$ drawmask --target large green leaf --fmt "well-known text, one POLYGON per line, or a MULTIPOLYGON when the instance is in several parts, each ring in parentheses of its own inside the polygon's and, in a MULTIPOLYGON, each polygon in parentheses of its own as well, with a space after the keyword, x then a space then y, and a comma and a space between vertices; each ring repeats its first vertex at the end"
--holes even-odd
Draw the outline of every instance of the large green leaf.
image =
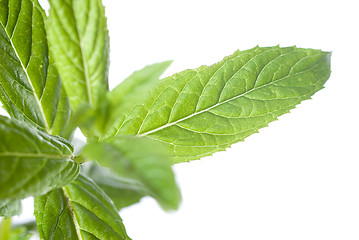
POLYGON ((107 83, 109 59, 109 41, 105 13, 101 0, 50 0, 49 20, 47 26, 50 47, 53 52, 57 67, 69 97, 72 109, 76 111, 81 104, 86 103, 92 105, 97 103, 100 97, 101 90, 109 88, 107 83))
POLYGON ((222 150, 256 132, 281 115, 288 112, 303 100, 308 99, 316 92, 322 88, 330 74, 330 53, 309 49, 301 49, 294 47, 281 48, 277 46, 264 48, 256 47, 246 51, 238 51, 218 63, 211 66, 203 66, 196 69, 184 71, 162 80, 159 86, 148 93, 147 100, 140 102, 133 101, 121 109, 123 113, 111 135, 136 135, 156 140, 165 144, 170 151, 176 156, 174 162, 180 162, 194 160, 222 150))
POLYGON ((110 137, 102 142, 94 142, 85 146, 82 153, 86 157, 92 160, 98 161, 99 164, 110 169, 119 176, 129 179, 133 181, 133 186, 137 188, 141 186, 145 190, 147 194, 155 198, 164 210, 173 209, 177 209, 181 199, 180 192, 176 184, 169 157, 165 149, 161 144, 151 140, 137 137, 127 136, 110 137))
POLYGON ((91 162, 82 167, 82 172, 87 176, 93 180, 111 199, 118 210, 136 203, 140 201, 143 196, 147 195, 146 189, 140 184, 135 181, 130 180, 119 176, 110 171, 108 168, 102 167, 97 164, 93 162, 91 162))
POLYGON ((46 17, 44 11, 36 0, 21 0, 16 1, 6 0, 0 0, 0 98, 11 117, 35 124, 37 127, 45 130, 49 133, 57 135, 62 135, 69 119, 70 110, 68 101, 65 92, 62 90, 61 81, 53 64, 49 56, 44 21, 46 17))
POLYGON ((0 216, 7 218, 12 217, 10 216, 20 215, 22 211, 22 207, 21 202, 20 200, 0 200, 0 216))
POLYGON ((57 189, 43 196, 35 198, 35 214, 41 239, 72 240, 92 240, 96 239, 101 240, 110 240, 117 239, 121 240, 130 239, 127 235, 121 219, 116 209, 109 198, 106 195, 92 180, 80 174, 76 180, 63 188, 57 189))
POLYGON ((66 140, 59 137, 50 135, 19 121, 0 116, 0 199, 19 199, 31 196, 38 196, 58 187, 62 187, 75 179, 79 171, 79 166, 76 162, 72 161, 73 148, 66 140))

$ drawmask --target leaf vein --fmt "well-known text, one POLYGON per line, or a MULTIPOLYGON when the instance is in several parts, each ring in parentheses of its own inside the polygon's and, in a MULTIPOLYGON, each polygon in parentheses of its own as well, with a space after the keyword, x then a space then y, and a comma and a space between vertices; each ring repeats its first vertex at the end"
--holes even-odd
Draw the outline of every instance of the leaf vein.
POLYGON ((178 120, 169 124, 166 124, 162 126, 152 130, 151 130, 138 135, 140 136, 145 136, 152 133, 156 132, 162 129, 178 123, 197 115, 210 110, 216 107, 236 99, 246 95, 247 94, 254 91, 265 87, 273 84, 279 81, 281 81, 289 77, 290 76, 298 75, 304 72, 308 71, 313 68, 319 63, 314 64, 311 68, 307 69, 304 71, 296 73, 292 75, 287 75, 274 81, 261 86, 257 88, 254 88, 243 93, 239 95, 233 97, 222 102, 216 104, 207 108, 178 120))

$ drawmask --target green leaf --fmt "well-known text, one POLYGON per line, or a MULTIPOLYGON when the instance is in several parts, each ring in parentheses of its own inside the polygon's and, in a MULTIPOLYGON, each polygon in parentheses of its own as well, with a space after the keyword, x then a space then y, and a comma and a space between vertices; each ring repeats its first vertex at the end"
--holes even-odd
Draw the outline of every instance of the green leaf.
POLYGON ((68 101, 64 91, 62 89, 61 81, 53 64, 49 56, 44 22, 46 15, 36 0, 26 0, 18 1, 0 0, 0 99, 11 117, 34 124, 37 127, 55 135, 62 135, 69 119, 70 110, 68 101))
POLYGON ((138 187, 142 185, 147 194, 156 199, 163 209, 167 210, 172 209, 177 209, 181 199, 180 192, 176 184, 173 172, 172 171, 169 156, 161 144, 150 140, 137 137, 125 136, 118 136, 106 139, 102 142, 94 142, 89 144, 84 147, 82 154, 86 157, 92 160, 97 160, 99 164, 110 169, 119 176, 126 178, 135 182, 134 186, 138 187))
POLYGON ((0 216, 7 218, 17 215, 20 215, 22 211, 21 201, 19 200, 0 200, 0 216))
POLYGON ((109 51, 109 42, 106 19, 104 9, 101 0, 50 0, 49 20, 47 26, 50 47, 53 52, 57 67, 67 92, 73 110, 76 111, 82 103, 87 103, 95 106, 101 97, 100 90, 108 88, 107 77, 108 79, 109 51))
POLYGON ((121 219, 116 209, 109 198, 106 195, 92 180, 80 174, 76 180, 70 184, 60 189, 57 189, 43 196, 35 198, 35 214, 41 239, 53 239, 60 240, 65 239, 78 240, 97 239, 101 240, 124 239, 130 239, 127 235, 121 219))
POLYGON ((132 101, 130 105, 120 110, 124 113, 119 118, 117 125, 111 135, 136 135, 149 138, 164 143, 175 156, 174 161, 180 162, 198 159, 210 155, 215 152, 224 150, 232 144, 243 140, 283 114, 287 113, 302 101, 308 99, 316 92, 322 89, 330 74, 330 53, 318 50, 304 49, 293 47, 281 48, 277 46, 264 48, 258 47, 245 51, 237 51, 232 55, 213 65, 184 71, 162 80, 158 87, 149 92, 145 101, 140 102, 132 101))
POLYGON ((39 196, 55 188, 63 186, 74 180, 79 172, 79 165, 72 160, 73 147, 65 139, 47 134, 30 126, 20 121, 0 116, 0 199, 21 199, 30 196, 39 196))
POLYGON ((101 167, 93 162, 89 162, 82 169, 82 173, 83 173, 94 181, 111 199, 118 210, 136 203, 140 201, 143 196, 147 195, 147 193, 143 186, 135 181, 132 181, 119 176, 110 171, 108 168, 101 167))

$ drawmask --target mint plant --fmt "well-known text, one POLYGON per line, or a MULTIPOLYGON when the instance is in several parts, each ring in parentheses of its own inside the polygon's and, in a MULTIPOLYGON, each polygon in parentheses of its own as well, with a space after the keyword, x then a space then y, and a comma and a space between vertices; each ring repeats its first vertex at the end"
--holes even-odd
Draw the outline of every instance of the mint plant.
MULTIPOLYGON (((108 87, 109 41, 105 12, 101 0, 49 0, 50 8, 48 16, 36 0, 0 0, 0 100, 11 118, 0 115, 0 216, 7 218, 21 213, 21 200, 33 195, 37 228, 41 239, 129 239, 119 214, 119 210, 135 203, 145 196, 152 196, 164 210, 176 210, 180 204, 181 196, 171 168, 172 164, 195 160, 223 150, 253 134, 320 90, 330 76, 330 53, 317 50, 292 47, 257 47, 244 51, 237 51, 216 64, 183 71, 163 79, 159 78, 170 65, 169 61, 150 65, 134 73, 110 91, 108 87), (72 146, 76 141, 73 133, 79 127, 88 140, 83 146, 72 146)), ((3 221, 1 236, 6 240, 11 235, 24 234, 22 229, 13 234, 8 219, 3 221)))

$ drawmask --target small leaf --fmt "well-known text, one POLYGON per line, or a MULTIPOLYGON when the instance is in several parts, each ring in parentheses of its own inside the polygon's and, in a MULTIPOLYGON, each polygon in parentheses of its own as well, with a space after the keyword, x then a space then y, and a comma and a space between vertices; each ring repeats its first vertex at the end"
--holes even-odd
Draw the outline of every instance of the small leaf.
POLYGON ((128 179, 122 178, 112 172, 107 168, 99 166, 93 162, 91 162, 82 167, 82 172, 87 176, 93 180, 111 199, 118 210, 136 203, 140 201, 141 198, 147 194, 143 186, 135 181, 132 181, 128 179))
POLYGON ((135 186, 143 186, 147 193, 157 200, 161 207, 166 210, 173 209, 177 209, 181 199, 180 192, 176 184, 173 172, 170 163, 169 156, 164 148, 158 143, 150 140, 137 137, 125 136, 118 136, 110 138, 98 143, 91 143, 85 146, 82 153, 86 157, 92 160, 97 160, 99 164, 110 169, 115 173, 123 178, 127 178, 136 182, 135 186))
POLYGON ((76 112, 80 106, 85 103, 95 106, 101 97, 99 91, 108 88, 107 77, 108 79, 109 51, 109 42, 106 19, 104 9, 101 0, 84 0, 80 1, 70 0, 50 0, 49 20, 47 25, 48 35, 51 50, 53 51, 56 64, 70 101, 72 109, 76 112))
POLYGON ((287 113, 302 101, 308 99, 323 87, 330 74, 330 53, 309 49, 302 49, 294 47, 281 48, 277 46, 264 48, 256 47, 246 51, 239 51, 217 63, 211 66, 203 66, 196 69, 184 71, 162 80, 158 87, 149 91, 145 100, 128 102, 125 107, 119 106, 122 113, 111 135, 136 135, 152 139, 165 144, 168 150, 174 154, 174 162, 181 162, 198 159, 226 149, 232 144, 243 140, 250 135, 257 132, 279 116, 287 113))
POLYGON ((41 239, 72 240, 85 240, 89 239, 108 240, 116 239, 123 240, 127 240, 131 239, 127 235, 121 219, 116 209, 109 198, 106 195, 92 180, 80 174, 76 180, 70 184, 60 189, 57 189, 43 196, 35 198, 35 214, 41 239))
POLYGON ((0 216, 7 218, 17 215, 20 215, 22 211, 21 201, 19 200, 0 200, 0 216))
POLYGON ((64 186, 76 178, 79 172, 79 165, 75 162, 71 160, 73 151, 72 145, 64 139, 54 136, 45 133, 17 120, 7 118, 0 115, 0 190, 0 199, 21 199, 30 196, 39 196, 55 188, 64 186))
POLYGON ((119 104, 125 104, 130 100, 137 100, 143 97, 144 93, 145 93, 159 82, 159 78, 170 65, 173 61, 166 61, 146 66, 140 70, 136 71, 131 75, 123 81, 116 87, 109 94, 111 101, 115 103, 115 108, 119 104))
POLYGON ((46 16, 44 11, 36 0, 8 1, 1 0, 0 23, 0 99, 11 117, 33 124, 37 127, 46 131, 51 134, 63 136, 65 128, 69 120, 70 108, 68 100, 64 91, 63 92, 61 81, 54 66, 49 54, 44 22, 46 16))

